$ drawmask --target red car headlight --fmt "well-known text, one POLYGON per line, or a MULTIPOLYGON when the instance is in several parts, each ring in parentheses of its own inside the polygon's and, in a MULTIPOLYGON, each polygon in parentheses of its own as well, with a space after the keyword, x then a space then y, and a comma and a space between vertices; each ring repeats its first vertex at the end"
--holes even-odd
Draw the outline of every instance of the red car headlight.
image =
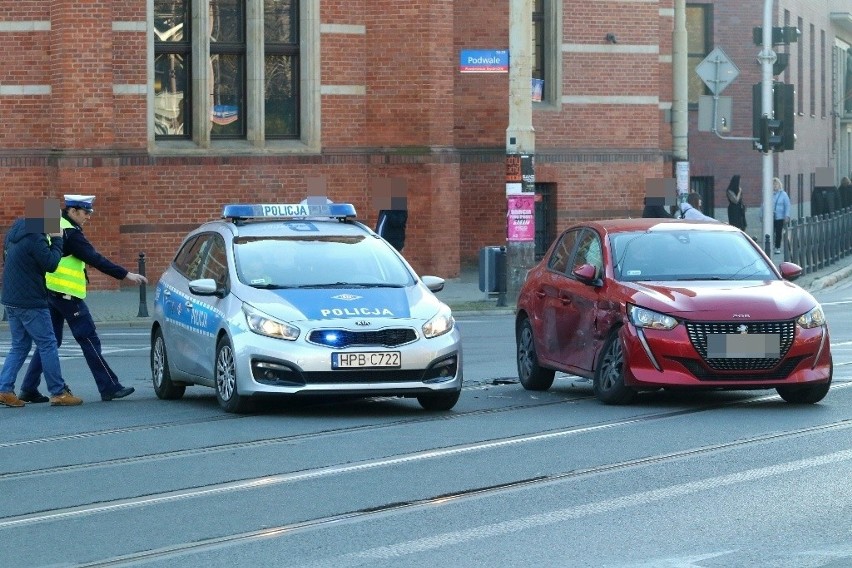
POLYGON ((818 305, 795 320, 801 328, 809 329, 825 325, 826 321, 823 310, 822 310, 820 305, 818 305))
POLYGON ((677 326, 679 322, 674 317, 651 310, 630 304, 627 308, 629 319, 636 327, 655 329, 670 330, 677 326))

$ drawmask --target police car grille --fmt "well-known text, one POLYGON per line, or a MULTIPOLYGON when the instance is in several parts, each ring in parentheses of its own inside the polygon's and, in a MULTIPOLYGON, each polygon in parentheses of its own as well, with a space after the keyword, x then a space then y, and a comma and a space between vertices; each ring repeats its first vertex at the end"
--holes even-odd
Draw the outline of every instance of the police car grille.
POLYGON ((312 343, 331 347, 342 348, 358 345, 363 346, 377 346, 394 347, 415 341, 417 337, 415 330, 410 328, 390 328, 381 330, 371 331, 330 330, 315 330, 310 333, 307 340, 312 343))
POLYGON ((710 368, 720 371, 759 371, 772 369, 785 357, 793 342, 795 334, 795 321, 775 321, 768 322, 686 322, 685 326, 693 346, 710 368), (780 341, 780 358, 707 358, 707 334, 729 334, 736 335, 740 333, 738 328, 742 325, 746 325, 748 334, 778 334, 780 341))
POLYGON ((325 384, 364 384, 380 382, 423 382, 426 378, 424 370, 372 370, 309 372, 302 373, 306 385, 325 384))

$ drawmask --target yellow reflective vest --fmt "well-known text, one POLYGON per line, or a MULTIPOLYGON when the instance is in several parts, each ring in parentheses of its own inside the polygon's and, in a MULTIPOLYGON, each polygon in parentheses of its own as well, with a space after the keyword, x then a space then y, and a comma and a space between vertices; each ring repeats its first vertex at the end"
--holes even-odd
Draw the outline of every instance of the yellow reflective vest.
MULTIPOLYGON (((46 274, 46 285, 49 290, 63 294, 68 294, 77 298, 84 299, 86 295, 86 286, 85 263, 81 260, 73 256, 62 256, 56 271, 46 274)), ((60 229, 77 228, 63 217, 60 217, 60 229)))

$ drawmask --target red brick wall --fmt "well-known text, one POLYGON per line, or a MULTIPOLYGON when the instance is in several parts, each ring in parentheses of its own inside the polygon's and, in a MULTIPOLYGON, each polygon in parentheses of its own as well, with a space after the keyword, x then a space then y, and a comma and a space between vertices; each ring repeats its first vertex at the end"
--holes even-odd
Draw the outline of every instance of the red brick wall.
POLYGON ((442 47, 452 45, 453 20, 452 3, 448 0, 425 2, 400 2, 396 0, 372 0, 364 7, 368 40, 367 51, 367 132, 370 145, 379 147, 451 145, 452 114, 445 110, 452 105, 453 81, 452 77, 453 63, 452 53, 442 47))
POLYGON ((115 116, 112 102, 114 81, 112 65, 113 41, 112 22, 113 14, 111 0, 51 0, 50 59, 49 63, 52 94, 50 103, 51 117, 51 147, 59 148, 109 149, 114 143, 112 127, 115 116))
MULTIPOLYGON (((0 33, 0 53, 15 55, 13 59, 6 58, 0 69, 0 84, 7 86, 42 85, 49 84, 50 32, 46 31, 10 32, 0 33)), ((50 100, 48 96, 2 96, 0 100, 0 116, 4 117, 3 127, 0 131, 0 148, 30 148, 44 142, 49 134, 50 126, 49 115, 44 111, 50 100)), ((0 12, 6 22, 43 22, 50 20, 50 8, 48 3, 38 0, 0 0, 0 12)))
MULTIPOLYGON (((308 177, 324 176, 332 200, 353 202, 366 224, 375 225, 372 189, 375 178, 402 178, 408 187, 409 222, 405 253, 417 271, 448 277, 457 276, 460 264, 475 262, 480 247, 504 243, 506 234, 505 139, 508 122, 508 74, 460 74, 457 67, 460 49, 508 49, 508 4, 482 0, 460 1, 321 0, 320 23, 364 26, 366 33, 323 33, 320 39, 322 86, 365 86, 366 95, 322 95, 322 153, 308 156, 252 156, 168 157, 147 155, 145 96, 113 94, 113 85, 138 85, 147 82, 146 33, 113 31, 111 23, 147 21, 145 0, 49 0, 0 1, 6 19, 51 21, 50 32, 0 33, 0 48, 23 55, 0 71, 0 83, 51 85, 51 96, 0 97, 0 112, 8 119, 0 138, 0 196, 8 205, 0 215, 4 227, 22 213, 25 196, 61 197, 65 193, 97 194, 96 213, 86 230, 93 242, 109 257, 134 271, 140 251, 146 254, 148 276, 155 280, 172 257, 184 233, 200 223, 219 216, 223 203, 254 201, 298 201, 306 195, 308 177)), ((559 228, 572 220, 639 214, 646 178, 670 175, 670 133, 657 104, 566 104, 560 110, 534 111, 539 181, 555 184, 559 228)), ((621 95, 671 98, 670 65, 660 64, 658 54, 602 53, 562 53, 565 96, 621 95)), ((660 45, 660 53, 670 53, 671 18, 658 15, 666 3, 632 3, 627 11, 621 3, 565 2, 562 44, 603 44, 606 33, 616 33, 621 45, 660 45)), ((117 287, 116 281, 93 273, 93 287, 117 287)))

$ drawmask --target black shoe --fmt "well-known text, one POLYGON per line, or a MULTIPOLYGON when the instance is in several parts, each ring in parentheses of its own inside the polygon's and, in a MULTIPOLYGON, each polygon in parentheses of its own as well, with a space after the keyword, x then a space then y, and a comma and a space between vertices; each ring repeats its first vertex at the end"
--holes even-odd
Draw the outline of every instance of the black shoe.
POLYGON ((101 397, 102 401, 110 401, 116 399, 123 398, 135 392, 135 389, 132 387, 123 387, 118 390, 114 392, 107 394, 102 394, 101 397))
POLYGON ((22 390, 18 398, 24 402, 33 403, 42 403, 50 401, 48 397, 43 395, 37 391, 31 392, 22 390))

